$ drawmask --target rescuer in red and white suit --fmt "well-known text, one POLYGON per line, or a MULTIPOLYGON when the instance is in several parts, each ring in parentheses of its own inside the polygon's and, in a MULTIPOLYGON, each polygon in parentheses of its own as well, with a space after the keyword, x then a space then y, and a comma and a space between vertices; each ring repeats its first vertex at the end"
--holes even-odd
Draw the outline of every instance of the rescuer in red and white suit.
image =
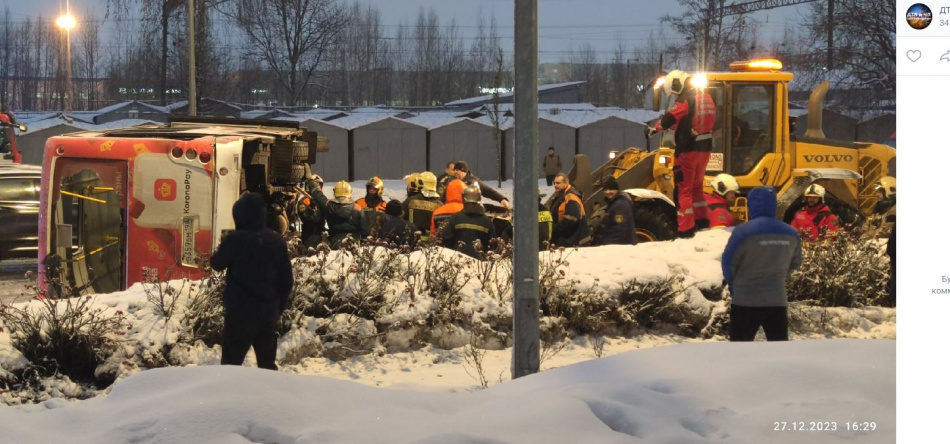
POLYGON ((697 81, 696 76, 690 77, 684 71, 674 70, 667 75, 663 86, 669 97, 676 96, 676 101, 673 107, 659 119, 654 127, 648 129, 648 135, 652 135, 659 131, 674 129, 675 157, 674 168, 675 196, 677 203, 677 221, 679 237, 692 237, 698 229, 709 228, 708 214, 703 187, 704 176, 712 148, 712 133, 716 120, 716 105, 711 96, 697 81))

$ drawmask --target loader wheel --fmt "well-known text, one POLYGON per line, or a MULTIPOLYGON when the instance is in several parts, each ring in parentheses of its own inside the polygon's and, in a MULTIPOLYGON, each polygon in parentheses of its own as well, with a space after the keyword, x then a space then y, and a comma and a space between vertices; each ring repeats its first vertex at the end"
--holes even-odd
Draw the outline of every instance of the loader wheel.
POLYGON ((293 146, 293 154, 292 158, 294 163, 304 163, 308 160, 309 154, 309 146, 306 142, 302 141, 294 141, 293 146))
POLYGON ((638 243, 643 242, 663 241, 675 239, 677 234, 675 214, 675 210, 667 205, 649 201, 635 202, 633 208, 634 222, 636 226, 636 230, 638 243))
POLYGON ((291 165, 289 178, 290 182, 295 183, 301 182, 305 178, 306 170, 306 166, 301 164, 294 164, 291 165))

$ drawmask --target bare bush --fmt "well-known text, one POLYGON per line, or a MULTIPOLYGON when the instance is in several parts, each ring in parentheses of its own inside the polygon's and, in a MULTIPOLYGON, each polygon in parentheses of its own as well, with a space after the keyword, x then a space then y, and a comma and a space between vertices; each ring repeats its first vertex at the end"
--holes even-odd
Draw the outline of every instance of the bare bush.
POLYGON ((464 363, 463 367, 467 374, 477 379, 482 389, 488 388, 488 380, 485 372, 484 363, 484 358, 486 350, 479 348, 478 337, 474 332, 470 336, 470 342, 464 346, 462 354, 464 363))
MULTIPOLYGON (((85 296, 59 299, 38 284, 33 273, 29 272, 27 276, 31 281, 26 288, 34 294, 32 303, 21 306, 0 305, 0 316, 5 330, 10 334, 13 346, 28 359, 38 375, 46 377, 62 373, 74 381, 87 382, 96 382, 96 369, 118 346, 121 338, 131 327, 120 310, 107 315, 101 307, 96 306, 94 296, 85 296)), ((62 290, 62 294, 73 294, 69 284, 54 278, 46 285, 56 285, 62 290)), ((112 381, 97 381, 108 383, 112 381)))
POLYGON ((595 338, 591 340, 591 346, 593 351, 596 358, 601 358, 604 354, 606 345, 608 341, 604 337, 600 336, 595 338))
POLYGON ((224 325, 223 306, 223 299, 225 283, 220 274, 210 274, 201 283, 185 304, 183 316, 183 323, 185 327, 179 342, 189 344, 194 344, 200 340, 209 346, 222 343, 224 325))
POLYGON ((512 277, 513 270, 512 265, 513 245, 499 238, 493 238, 487 251, 480 254, 478 260, 473 262, 473 275, 481 290, 490 297, 498 301, 503 305, 511 299, 513 282, 512 277))
POLYGON ((885 254, 880 240, 876 238, 873 232, 844 232, 831 239, 821 242, 813 242, 803 245, 801 267, 790 275, 787 284, 789 302, 798 301, 825 307, 849 307, 856 308, 870 305, 879 306, 894 306, 887 298, 887 283, 889 275, 889 260, 885 254))
POLYGON ((686 308, 675 302, 678 291, 681 287, 685 277, 679 273, 654 281, 640 282, 636 279, 621 284, 621 289, 617 297, 618 305, 610 318, 621 328, 638 327, 650 329, 662 324, 682 325, 686 317, 685 312, 686 308))

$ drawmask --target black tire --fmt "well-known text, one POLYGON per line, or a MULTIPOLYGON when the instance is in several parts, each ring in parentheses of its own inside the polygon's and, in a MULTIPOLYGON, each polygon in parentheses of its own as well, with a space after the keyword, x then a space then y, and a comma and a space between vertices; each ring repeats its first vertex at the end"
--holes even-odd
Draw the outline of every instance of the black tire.
POLYGON ((308 159, 309 155, 309 146, 307 142, 301 141, 294 141, 293 146, 293 154, 292 152, 293 163, 306 163, 308 159))
POLYGON ((644 242, 674 240, 677 236, 675 209, 664 202, 650 201, 640 201, 634 203, 633 209, 634 221, 636 227, 638 243, 644 242))
POLYGON ((306 170, 305 165, 299 164, 293 164, 290 169, 289 180, 292 183, 297 183, 303 181, 305 177, 306 170))

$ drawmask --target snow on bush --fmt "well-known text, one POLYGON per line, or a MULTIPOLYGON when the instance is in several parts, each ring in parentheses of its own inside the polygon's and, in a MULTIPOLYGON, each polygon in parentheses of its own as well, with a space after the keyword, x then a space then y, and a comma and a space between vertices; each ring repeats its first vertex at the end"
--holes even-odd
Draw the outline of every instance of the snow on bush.
POLYGON ((810 242, 803 245, 803 264, 791 277, 788 283, 789 299, 823 307, 833 307, 894 306, 894 301, 889 301, 887 296, 887 282, 889 275, 889 259, 884 253, 881 239, 873 232, 850 231, 841 233, 832 239, 821 242, 810 242))
MULTIPOLYGON (((430 345, 441 348, 503 349, 510 347, 513 310, 511 246, 494 243, 482 261, 427 243, 416 250, 370 241, 346 244, 338 251, 321 245, 293 261, 294 284, 290 304, 279 325, 278 363, 290 367, 315 356, 338 360, 419 349, 430 345)), ((220 360, 223 278, 210 272, 202 281, 148 281, 116 294, 58 300, 38 300, 5 308, 1 313, 3 331, 0 335, 0 403, 38 402, 53 397, 84 398, 115 380, 154 367, 215 364, 220 360), (76 348, 97 359, 83 363, 96 378, 78 377, 67 360, 52 361, 38 353, 37 338, 64 337, 51 334, 56 324, 44 320, 71 307, 93 317, 75 330, 85 342, 76 348), (77 390, 62 382, 80 381, 77 390), (49 379, 54 373, 72 378, 49 379)), ((538 253, 542 359, 550 358, 576 335, 630 337, 646 333, 674 334, 692 338, 723 339, 728 328, 729 294, 723 289, 719 258, 730 233, 714 229, 688 240, 578 249, 552 249, 538 253)), ((893 337, 894 309, 867 307, 881 300, 874 285, 883 285, 877 272, 880 244, 851 242, 808 248, 801 273, 789 284, 794 302, 789 309, 791 332, 804 337, 893 337), (852 301, 841 308, 825 308, 819 293, 805 285, 805 277, 835 284, 820 284, 837 299, 841 288, 856 290, 852 301), (834 264, 833 260, 848 260, 849 273, 834 264)))

